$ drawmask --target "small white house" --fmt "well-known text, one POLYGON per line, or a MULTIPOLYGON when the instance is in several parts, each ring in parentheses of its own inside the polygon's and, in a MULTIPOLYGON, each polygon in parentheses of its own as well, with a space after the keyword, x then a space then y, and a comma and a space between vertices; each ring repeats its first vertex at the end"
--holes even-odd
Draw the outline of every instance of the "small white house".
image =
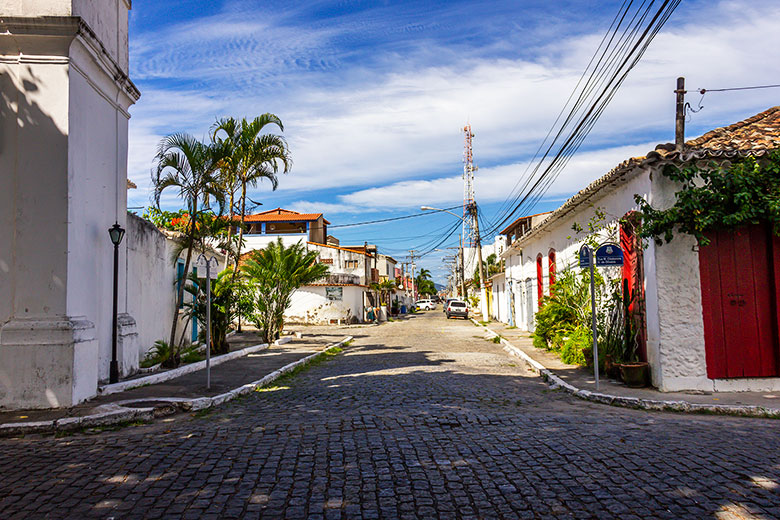
POLYGON ((637 208, 633 195, 640 194, 657 209, 673 205, 678 186, 661 173, 665 165, 712 161, 726 161, 748 156, 761 157, 780 144, 780 107, 775 107, 738 123, 712 131, 686 143, 680 152, 671 145, 660 145, 644 157, 628 159, 569 199, 563 206, 519 233, 504 253, 506 288, 512 295, 511 315, 501 321, 512 322, 524 330, 534 330, 533 317, 543 296, 549 294, 558 272, 575 267, 578 251, 586 235, 572 230, 575 224, 585 228, 598 212, 603 216, 603 238, 619 242, 624 253, 624 265, 603 274, 626 280, 636 300, 635 312, 640 330, 640 356, 650 364, 653 385, 664 391, 698 390, 715 391, 780 391, 780 343, 777 313, 765 312, 780 301, 780 285, 752 284, 753 279, 773 279, 772 273, 780 272, 780 245, 765 225, 734 231, 716 231, 718 240, 700 250, 693 236, 678 235, 666 245, 642 244, 633 231, 632 214, 637 208), (751 261, 738 265, 734 260, 734 250, 744 250, 751 261))

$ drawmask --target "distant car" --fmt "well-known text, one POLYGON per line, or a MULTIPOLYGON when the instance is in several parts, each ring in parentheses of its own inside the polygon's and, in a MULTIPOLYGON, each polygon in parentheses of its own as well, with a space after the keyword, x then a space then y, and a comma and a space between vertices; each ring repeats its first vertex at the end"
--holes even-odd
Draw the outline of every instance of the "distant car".
POLYGON ((427 299, 422 299, 417 301, 416 305, 417 309, 426 310, 431 310, 435 309, 436 304, 433 300, 427 299))
POLYGON ((453 300, 448 303, 446 310, 446 315, 447 319, 454 317, 461 317, 468 320, 468 307, 466 303, 462 301, 457 300, 453 300))
POLYGON ((450 302, 455 301, 463 301, 457 298, 449 298, 447 299, 446 299, 443 305, 443 312, 447 313, 446 312, 450 302))

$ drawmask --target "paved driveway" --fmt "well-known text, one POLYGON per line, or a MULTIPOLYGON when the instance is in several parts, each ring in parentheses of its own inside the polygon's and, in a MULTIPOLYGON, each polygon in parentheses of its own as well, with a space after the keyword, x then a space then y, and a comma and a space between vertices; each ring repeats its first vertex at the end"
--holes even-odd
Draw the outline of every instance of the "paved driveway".
POLYGON ((0 440, 0 518, 234 518, 699 518, 780 518, 780 421, 641 412, 592 404, 549 390, 469 322, 446 320, 440 311, 431 311, 406 321, 350 331, 357 339, 343 354, 296 377, 291 386, 259 392, 204 417, 180 416, 170 421, 97 434, 0 440))

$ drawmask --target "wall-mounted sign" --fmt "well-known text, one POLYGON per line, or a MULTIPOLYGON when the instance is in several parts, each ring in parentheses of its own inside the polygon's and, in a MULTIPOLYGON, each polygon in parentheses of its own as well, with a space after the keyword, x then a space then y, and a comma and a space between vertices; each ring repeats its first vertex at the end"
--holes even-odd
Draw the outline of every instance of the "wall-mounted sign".
POLYGON ((325 290, 326 294, 326 298, 330 301, 343 301, 343 287, 326 287, 325 290))
POLYGON ((611 243, 602 245, 595 251, 596 266, 623 266, 623 253, 622 249, 619 245, 611 243))

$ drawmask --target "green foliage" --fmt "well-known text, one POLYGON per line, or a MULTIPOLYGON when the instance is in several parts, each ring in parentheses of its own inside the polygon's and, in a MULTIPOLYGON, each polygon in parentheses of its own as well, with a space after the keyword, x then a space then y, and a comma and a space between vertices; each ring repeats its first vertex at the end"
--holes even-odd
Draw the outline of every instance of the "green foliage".
MULTIPOLYGON (((235 303, 234 294, 237 283, 233 281, 231 270, 224 270, 218 274, 216 279, 210 280, 211 286, 211 352, 215 354, 229 353, 229 346, 226 337, 233 327, 233 322, 237 316, 237 307, 235 303)), ((191 319, 196 319, 200 327, 201 331, 205 331, 207 326, 206 312, 207 308, 206 279, 190 274, 185 289, 192 297, 191 301, 184 304, 185 316, 191 319)), ((205 342, 205 333, 202 333, 202 338, 205 342)))
POLYGON ((417 291, 420 295, 429 296, 434 295, 437 293, 434 282, 430 279, 431 275, 430 271, 422 267, 415 280, 415 284, 417 291))
POLYGON ((194 349, 190 349, 182 353, 181 358, 182 363, 192 363, 202 361, 206 358, 205 354, 201 353, 194 349))
MULTIPOLYGON (((248 188, 257 186, 258 182, 265 180, 269 181, 273 191, 278 187, 278 172, 286 173, 291 169, 292 161, 288 146, 283 137, 265 132, 266 126, 273 125, 283 131, 282 121, 274 114, 266 113, 250 121, 243 119, 239 120, 229 117, 217 120, 212 128, 212 143, 224 151, 219 165, 220 169, 218 181, 230 202, 229 212, 231 223, 235 212, 239 215, 239 235, 235 255, 236 259, 240 258, 243 245, 243 237, 245 218, 247 212, 248 188), (234 202, 238 190, 238 201, 234 202)), ((237 260, 234 274, 239 269, 237 260)))
POLYGON ((171 350, 169 344, 163 340, 157 340, 152 347, 147 353, 145 358, 140 363, 141 368, 149 368, 158 364, 162 363, 168 359, 171 353, 171 350))
MULTIPOLYGON (((533 345, 539 348, 560 352, 567 363, 586 363, 582 350, 590 345, 591 311, 591 304, 589 272, 576 273, 573 269, 561 271, 555 283, 552 296, 544 297, 540 310, 536 313, 536 323, 533 335, 533 345), (582 340, 586 335, 588 340, 582 340)), ((595 271, 594 281, 598 300, 602 298, 606 282, 599 272, 595 271)))
POLYGON ((693 235, 701 246, 709 243, 706 232, 713 229, 734 228, 744 225, 765 222, 772 223, 776 234, 780 234, 780 151, 773 151, 766 158, 757 159, 750 157, 727 166, 713 162, 702 168, 692 163, 679 167, 668 165, 663 169, 663 175, 680 185, 674 205, 664 210, 654 209, 642 196, 634 195, 635 200, 640 207, 641 223, 639 233, 643 238, 652 239, 659 245, 670 242, 677 232, 693 235))
MULTIPOLYGON (((224 149, 218 146, 214 146, 200 142, 189 134, 179 133, 167 136, 161 140, 155 160, 156 164, 152 179, 154 185, 153 198, 156 208, 160 210, 160 201, 164 191, 174 189, 185 204, 189 218, 189 223, 185 225, 184 238, 180 245, 187 250, 184 272, 189 272, 193 248, 200 232, 198 226, 201 212, 206 211, 210 206, 210 200, 216 200, 221 211, 224 201, 224 195, 219 186, 215 174, 224 155, 224 149)), ((172 320, 169 343, 172 348, 171 354, 165 362, 167 366, 175 367, 180 363, 175 341, 178 318, 178 310, 183 300, 184 284, 181 284, 175 302, 175 311, 172 320)))
MULTIPOLYGON (((490 254, 483 263, 483 267, 485 271, 485 275, 486 279, 502 271, 501 264, 497 260, 496 254, 490 254)), ((472 279, 478 281, 479 279, 479 265, 476 266, 472 279)))
MULTIPOLYGON (((390 296, 395 289, 396 289, 396 285, 394 281, 387 279, 377 283, 371 283, 369 287, 374 291, 379 293, 379 300, 381 305, 386 305, 390 303, 390 296)), ((394 303, 393 308, 397 308, 397 299, 394 303)))
MULTIPOLYGON (((576 236, 585 233, 583 242, 592 248, 596 249, 605 242, 618 242, 618 224, 620 220, 616 218, 612 220, 608 219, 609 216, 603 207, 596 207, 592 205, 594 213, 584 227, 576 222, 570 227, 576 236)), ((572 236, 568 236, 567 239, 572 239, 572 236)))
MULTIPOLYGON (((584 272, 579 275, 572 269, 560 272, 554 286, 553 294, 544 298, 540 308, 536 315, 536 323, 533 338, 536 347, 559 351, 563 344, 564 338, 568 336, 579 326, 589 327, 591 322, 591 305, 589 273, 584 272)), ((597 293, 603 290, 604 280, 600 273, 595 271, 595 284, 597 293)))
MULTIPOLYGON (((589 270, 583 270, 578 274, 572 269, 561 272, 556 282, 552 296, 544 298, 542 308, 536 313, 536 325, 533 337, 533 346, 560 353, 562 361, 571 364, 586 364, 592 362, 592 321, 589 270)), ((593 271, 596 293, 598 343, 601 363, 606 355, 611 355, 615 363, 637 360, 637 330, 633 319, 628 310, 632 302, 628 297, 628 289, 621 287, 620 280, 607 282, 598 271, 593 271)))
POLYGON ((300 287, 327 276, 329 272, 327 265, 316 262, 318 255, 316 251, 307 251, 300 242, 285 248, 280 237, 276 242, 272 242, 264 249, 251 252, 247 261, 242 267, 242 271, 252 285, 254 297, 254 308, 251 318, 261 332, 265 342, 269 343, 277 338, 284 325, 284 312, 290 305, 293 292, 300 287))
POLYGON ((590 328, 580 324, 569 332, 560 349, 561 359, 564 363, 570 364, 585 365, 592 361, 585 358, 584 351, 592 346, 592 340, 590 328))
POLYGON ((158 228, 174 231, 185 232, 189 221, 189 213, 184 208, 177 211, 170 211, 162 210, 154 206, 151 206, 146 208, 141 217, 151 222, 158 228))

